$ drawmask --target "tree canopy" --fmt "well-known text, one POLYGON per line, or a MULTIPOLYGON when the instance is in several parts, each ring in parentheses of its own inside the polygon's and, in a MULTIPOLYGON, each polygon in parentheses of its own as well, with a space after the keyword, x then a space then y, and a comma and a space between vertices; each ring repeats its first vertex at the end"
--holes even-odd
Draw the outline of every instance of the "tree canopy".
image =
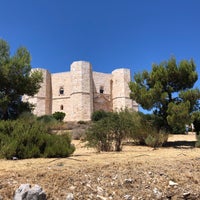
POLYGON ((177 63, 175 58, 173 57, 166 61, 159 64, 153 64, 151 72, 144 71, 141 73, 136 73, 134 76, 134 81, 129 84, 131 92, 130 97, 138 103, 140 104, 143 109, 149 110, 153 110, 153 113, 158 116, 162 119, 162 124, 159 125, 168 130, 179 129, 183 128, 189 121, 190 117, 190 113, 196 110, 199 110, 199 105, 200 93, 199 89, 193 89, 194 84, 198 80, 198 76, 195 64, 193 60, 183 60, 177 63))
POLYGON ((37 71, 31 71, 31 57, 29 51, 25 47, 21 47, 17 49, 16 53, 12 56, 10 54, 10 48, 7 42, 1 39, 0 40, 0 119, 14 118, 18 115, 25 110, 30 110, 31 108, 30 104, 21 101, 21 96, 26 95, 32 96, 37 93, 40 87, 40 83, 42 82, 42 76, 41 72, 37 71))

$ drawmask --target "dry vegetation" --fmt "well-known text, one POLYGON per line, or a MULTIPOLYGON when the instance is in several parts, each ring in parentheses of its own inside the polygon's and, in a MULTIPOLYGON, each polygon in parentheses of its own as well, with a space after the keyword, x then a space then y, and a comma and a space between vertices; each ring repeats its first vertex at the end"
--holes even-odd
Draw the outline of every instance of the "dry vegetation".
POLYGON ((23 183, 38 184, 44 189, 47 195, 48 199, 55 200, 65 200, 68 193, 72 193, 75 199, 92 199, 108 200, 111 199, 115 200, 132 199, 148 200, 157 199, 200 199, 200 149, 193 147, 195 139, 195 135, 176 135, 169 138, 170 143, 170 147, 160 148, 155 150, 149 147, 137 146, 124 146, 123 152, 118 153, 114 152, 110 153, 97 153, 92 149, 88 149, 84 148, 80 141, 73 141, 77 149, 72 157, 59 159, 33 159, 9 161, 1 160, 0 165, 0 194, 4 200, 12 199, 14 191, 23 183), (168 185, 171 180, 177 184, 173 186, 168 185), (177 141, 180 140, 185 142, 177 141))

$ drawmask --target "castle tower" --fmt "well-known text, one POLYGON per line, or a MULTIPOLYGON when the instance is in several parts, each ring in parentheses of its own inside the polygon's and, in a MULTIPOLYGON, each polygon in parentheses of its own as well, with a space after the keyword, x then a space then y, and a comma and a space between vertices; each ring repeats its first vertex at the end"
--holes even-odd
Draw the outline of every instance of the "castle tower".
POLYGON ((127 69, 121 68, 123 69, 118 69, 113 71, 112 74, 113 86, 112 91, 113 109, 114 110, 118 110, 127 108, 133 110, 133 109, 137 111, 139 109, 136 107, 132 105, 135 105, 132 100, 130 98, 130 94, 129 83, 131 80, 131 74, 129 69, 127 69))
POLYGON ((38 116, 44 115, 48 115, 52 113, 52 99, 51 82, 51 75, 47 70, 39 68, 35 68, 37 69, 33 69, 32 71, 38 70, 42 72, 43 80, 43 81, 41 84, 41 88, 40 88, 38 93, 35 95, 33 97, 24 95, 23 97, 23 101, 27 101, 35 106, 35 108, 33 112, 35 114, 38 116))
POLYGON ((78 62, 73 62, 71 65, 71 93, 70 97, 71 101, 71 121, 75 121, 84 120, 84 121, 91 120, 91 114, 93 111, 93 90, 92 71, 92 67, 90 63, 89 62, 81 61, 76 61, 78 62))

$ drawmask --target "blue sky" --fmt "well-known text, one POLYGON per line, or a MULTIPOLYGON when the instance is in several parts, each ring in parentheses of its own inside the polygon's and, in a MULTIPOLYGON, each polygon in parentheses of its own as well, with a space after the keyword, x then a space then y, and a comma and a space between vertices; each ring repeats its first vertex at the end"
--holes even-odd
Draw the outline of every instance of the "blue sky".
MULTIPOLYGON (((69 71, 70 65, 73 61, 81 60, 90 61, 94 71, 104 72, 108 73, 117 68, 131 68, 132 74, 146 70, 151 70, 152 63, 160 63, 161 61, 168 60, 171 56, 175 56, 177 60, 193 58, 196 64, 198 73, 200 77, 200 0, 0 0, 0 38, 4 39, 11 45, 11 54, 20 46, 24 46, 30 51, 32 58, 32 67, 37 67, 46 68, 51 72, 58 72, 69 71)), ((199 80, 195 86, 199 86, 199 80)))

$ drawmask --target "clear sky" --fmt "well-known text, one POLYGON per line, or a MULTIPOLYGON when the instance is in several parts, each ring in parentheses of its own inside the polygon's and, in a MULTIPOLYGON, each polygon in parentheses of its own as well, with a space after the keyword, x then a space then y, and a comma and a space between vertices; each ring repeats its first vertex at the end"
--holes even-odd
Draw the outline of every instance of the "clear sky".
MULTIPOLYGON (((200 77, 200 0, 0 0, 0 37, 10 43, 12 55, 19 46, 24 46, 30 51, 32 58, 32 68, 39 67, 48 69, 51 72, 58 72, 69 71, 72 61, 83 60, 91 62, 94 71, 104 72, 108 73, 117 68, 130 68, 132 72, 141 72, 145 69, 149 71, 153 63, 160 63, 161 61, 168 60, 171 56, 175 56, 177 60, 193 58, 196 64, 198 73, 200 77)), ((195 86, 199 86, 199 80, 195 86)))

